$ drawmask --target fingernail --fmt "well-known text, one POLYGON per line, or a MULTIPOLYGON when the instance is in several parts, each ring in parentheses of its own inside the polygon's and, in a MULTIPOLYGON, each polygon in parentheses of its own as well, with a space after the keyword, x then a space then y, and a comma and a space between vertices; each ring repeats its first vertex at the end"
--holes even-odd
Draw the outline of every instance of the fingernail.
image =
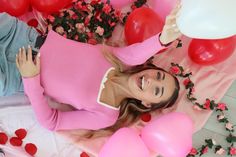
POLYGON ((25 50, 25 47, 23 45, 23 50, 25 50))
POLYGON ((29 44, 28 46, 29 50, 31 47, 29 44))
POLYGON ((19 51, 21 51, 21 48, 19 48, 19 51))

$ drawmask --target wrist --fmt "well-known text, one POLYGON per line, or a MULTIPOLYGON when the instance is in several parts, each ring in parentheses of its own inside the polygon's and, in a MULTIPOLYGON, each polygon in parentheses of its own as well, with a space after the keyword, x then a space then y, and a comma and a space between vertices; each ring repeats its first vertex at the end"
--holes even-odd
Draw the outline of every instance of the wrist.
POLYGON ((159 42, 161 45, 162 46, 166 47, 172 44, 174 42, 166 42, 162 37, 162 36, 160 32, 159 36, 158 40, 159 38, 159 42))

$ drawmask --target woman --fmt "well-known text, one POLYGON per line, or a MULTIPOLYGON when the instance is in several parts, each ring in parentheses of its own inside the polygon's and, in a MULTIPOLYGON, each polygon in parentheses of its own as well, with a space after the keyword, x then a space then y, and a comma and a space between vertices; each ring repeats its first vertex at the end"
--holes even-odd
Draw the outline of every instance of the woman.
POLYGON ((41 125, 50 130, 61 130, 82 129, 97 130, 110 127, 115 128, 120 127, 121 123, 129 124, 135 120, 142 113, 169 107, 173 105, 178 96, 179 87, 177 79, 163 70, 158 68, 148 62, 142 64, 159 51, 166 47, 162 44, 170 43, 179 37, 180 33, 176 30, 175 21, 176 8, 167 19, 166 23, 159 40, 159 35, 154 36, 141 43, 134 44, 124 48, 104 47, 100 45, 95 46, 77 42, 66 39, 52 31, 49 32, 44 43, 40 48, 40 52, 34 60, 31 47, 35 48, 40 39, 35 31, 16 19, 6 14, 0 14, 0 23, 1 60, 4 61, 1 65, 2 88, 3 94, 9 93, 9 87, 12 87, 11 92, 21 89, 20 84, 21 80, 12 61, 13 57, 16 61, 16 64, 23 79, 24 87, 24 91, 29 98, 37 118, 41 125), (64 112, 50 107, 45 96, 48 96, 58 102, 72 105, 74 109, 70 111, 64 112), (19 54, 14 58, 16 48, 19 48, 19 54), (22 45, 31 45, 31 46, 20 48, 22 45))

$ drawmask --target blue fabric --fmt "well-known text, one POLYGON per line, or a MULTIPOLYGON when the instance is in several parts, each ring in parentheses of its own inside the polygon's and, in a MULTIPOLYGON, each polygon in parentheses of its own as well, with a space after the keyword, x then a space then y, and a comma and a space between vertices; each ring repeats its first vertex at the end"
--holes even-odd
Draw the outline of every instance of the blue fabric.
POLYGON ((39 35, 37 31, 23 22, 14 17, 11 16, 6 13, 0 13, 0 96, 5 96, 13 94, 17 92, 23 91, 23 87, 22 80, 20 74, 17 69, 15 62, 15 58, 17 53, 18 53, 19 48, 23 47, 23 45, 26 49, 28 45, 34 46, 38 35, 39 35))

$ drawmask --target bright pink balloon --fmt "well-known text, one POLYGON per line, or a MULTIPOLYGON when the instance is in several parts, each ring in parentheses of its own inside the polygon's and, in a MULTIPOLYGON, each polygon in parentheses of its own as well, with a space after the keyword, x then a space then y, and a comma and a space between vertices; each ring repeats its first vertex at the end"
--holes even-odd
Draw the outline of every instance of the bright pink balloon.
POLYGON ((192 61, 193 61, 198 64, 203 65, 210 65, 219 63, 225 60, 231 56, 234 51, 236 47, 236 36, 232 36, 234 37, 228 37, 230 38, 212 40, 198 39, 193 39, 189 45, 188 54, 192 61))
POLYGON ((153 0, 152 9, 160 16, 163 21, 165 21, 167 15, 169 15, 171 11, 175 6, 177 4, 177 0, 153 0))
MULTIPOLYGON (((125 6, 133 3, 134 0, 110 0, 110 4, 115 8, 119 8, 120 9, 125 6)), ((103 2, 107 2, 107 0, 102 0, 103 2)))
POLYGON ((160 117, 152 121, 145 126, 142 131, 141 136, 141 137, 146 145, 149 149, 160 154, 165 157, 185 157, 190 151, 192 147, 192 142, 193 124, 191 119, 185 114, 181 113, 173 112, 160 117))
POLYGON ((101 150, 98 156, 99 157, 150 157, 149 151, 138 134, 138 133, 133 130, 129 128, 122 128, 115 132, 105 144, 101 150))
POLYGON ((20 16, 27 12, 29 8, 29 0, 0 0, 0 12, 6 12, 13 16, 20 16))

